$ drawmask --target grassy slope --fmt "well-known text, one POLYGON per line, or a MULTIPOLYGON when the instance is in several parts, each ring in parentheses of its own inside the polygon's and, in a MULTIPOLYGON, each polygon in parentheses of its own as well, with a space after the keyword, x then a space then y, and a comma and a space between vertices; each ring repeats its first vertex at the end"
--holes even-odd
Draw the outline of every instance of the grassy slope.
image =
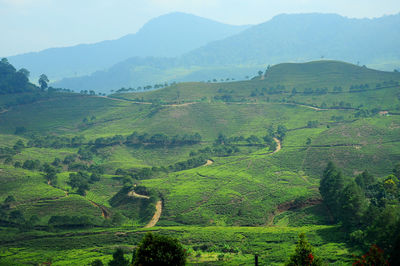
MULTIPOLYGON (((261 265, 281 265, 293 251, 299 233, 305 232, 315 249, 315 253, 329 263, 335 262, 335 265, 347 265, 352 259, 350 250, 341 242, 342 234, 337 227, 327 226, 279 227, 207 227, 185 226, 175 226, 173 227, 158 227, 146 230, 129 228, 95 229, 88 231, 76 231, 40 234, 36 233, 25 233, 20 235, 17 240, 8 243, 2 247, 2 251, 8 261, 24 263, 35 261, 42 262, 52 260, 54 265, 74 265, 78 264, 85 265, 96 259, 100 259, 105 263, 111 260, 113 251, 117 247, 121 247, 129 254, 127 258, 131 258, 132 249, 138 244, 145 232, 151 231, 176 237, 183 243, 189 254, 188 260, 190 265, 199 265, 195 263, 210 263, 214 265, 248 265, 254 262, 254 253, 259 253, 261 265), (219 255, 224 259, 218 259, 219 255)), ((2 241, 8 237, 1 231, 2 241)))
MULTIPOLYGON (((231 83, 187 83, 174 85, 165 89, 146 93, 114 95, 125 100, 80 96, 55 96, 48 100, 13 107, 7 112, 0 114, 0 147, 11 146, 19 139, 27 142, 28 138, 11 135, 17 126, 26 126, 28 134, 53 134, 61 136, 84 136, 87 140, 119 134, 127 135, 135 131, 152 134, 163 133, 170 135, 199 132, 204 139, 200 145, 172 149, 118 146, 104 148, 94 161, 103 164, 110 169, 167 165, 188 159, 190 151, 209 146, 220 132, 230 136, 264 136, 269 126, 285 125, 289 130, 282 143, 282 150, 272 155, 264 149, 225 158, 213 157, 214 165, 172 173, 167 176, 142 181, 143 185, 156 189, 161 193, 164 206, 160 224, 193 224, 230 226, 235 225, 265 225, 273 223, 280 226, 317 225, 324 224, 329 220, 323 208, 319 205, 308 207, 297 211, 280 213, 279 208, 282 204, 301 198, 317 198, 318 178, 327 161, 332 159, 346 170, 346 175, 351 176, 365 169, 379 176, 388 174, 393 165, 400 160, 399 132, 400 124, 399 116, 386 117, 377 115, 369 118, 355 118, 355 110, 316 110, 309 107, 285 103, 289 99, 317 106, 324 102, 329 106, 336 102, 344 101, 355 106, 381 107, 395 112, 398 105, 399 87, 353 93, 348 92, 349 85, 369 83, 372 90, 377 83, 400 80, 399 74, 374 71, 336 62, 316 62, 302 65, 282 64, 270 68, 266 79, 231 83), (343 93, 318 95, 290 94, 292 86, 301 91, 309 87, 316 89, 326 86, 332 92, 334 86, 343 86, 343 93), (263 88, 270 88, 278 84, 284 85, 287 92, 271 95, 259 95, 263 88), (178 103, 178 105, 134 103, 131 99, 142 98, 146 101, 158 99, 165 103, 178 103), (221 102, 213 97, 230 94, 234 102, 221 102), (306 128, 307 121, 319 120, 316 128, 306 128), (343 117, 341 122, 334 121, 333 116, 343 117), (306 145, 307 137, 312 139, 311 145, 306 145), (90 123, 83 123, 83 118, 90 118, 90 123), (185 106, 183 102, 196 102, 185 106), (250 94, 258 92, 256 96, 250 94)), ((72 191, 67 184, 68 172, 59 174, 58 188, 47 185, 41 173, 14 168, 0 163, 1 201, 13 194, 18 203, 18 207, 27 217, 40 212, 43 225, 51 215, 59 215, 62 207, 70 215, 86 214, 101 220, 101 210, 92 205, 88 200, 110 207, 107 202, 122 186, 121 182, 108 175, 103 176, 100 182, 96 183, 85 198, 73 194, 65 198, 65 191, 72 191)), ((76 153, 78 149, 29 148, 14 156, 13 160, 39 159, 43 162, 51 162, 56 157, 63 159, 67 154, 76 153)), ((278 255, 282 259, 287 253, 278 255)), ((256 227, 254 231, 265 230, 256 227)))

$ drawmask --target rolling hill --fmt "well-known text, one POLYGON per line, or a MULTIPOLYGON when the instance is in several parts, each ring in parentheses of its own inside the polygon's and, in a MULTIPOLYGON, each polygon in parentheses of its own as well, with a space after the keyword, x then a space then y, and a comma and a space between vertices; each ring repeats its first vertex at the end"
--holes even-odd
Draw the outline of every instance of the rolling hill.
POLYGON ((397 48, 400 44, 400 32, 397 26, 400 22, 400 15, 395 15, 372 19, 351 19, 332 14, 293 14, 276 16, 269 21, 249 28, 227 38, 215 41, 177 57, 168 59, 158 58, 131 58, 116 64, 108 69, 87 76, 65 79, 54 84, 56 86, 70 88, 79 91, 83 89, 107 92, 123 87, 127 88, 176 81, 204 81, 216 79, 233 79, 242 80, 246 76, 253 76, 259 69, 264 70, 269 65, 285 62, 303 62, 320 59, 321 57, 355 63, 383 70, 392 70, 399 67, 400 55, 397 48))
POLYGON ((42 262, 44 256, 53 258, 53 262, 61 264, 90 263, 95 257, 107 261, 116 245, 131 251, 147 230, 179 237, 189 251, 190 263, 224 263, 233 265, 253 263, 255 251, 266 264, 282 264, 291 252, 300 232, 306 232, 317 253, 330 263, 351 263, 353 253, 361 253, 349 247, 349 241, 339 225, 335 224, 330 212, 322 202, 318 188, 322 173, 329 160, 341 168, 347 183, 366 169, 380 180, 390 174, 400 159, 400 73, 375 70, 343 62, 326 60, 305 63, 285 63, 272 66, 262 75, 247 81, 212 83, 193 82, 177 84, 149 92, 112 94, 108 97, 56 92, 44 93, 34 102, 19 104, 16 98, 27 95, 2 95, 1 104, 6 111, 0 114, 0 202, 8 202, 9 209, 3 209, 7 219, 0 219, 0 242, 7 260, 15 260, 22 263, 42 262), (30 231, 20 232, 23 228, 15 211, 19 211, 25 220, 37 214, 38 220, 30 231), (85 193, 80 193, 71 180, 76 175, 90 181, 85 193), (157 206, 163 210, 155 228, 143 229, 155 212, 157 206), (49 175, 47 163, 57 168, 56 177, 49 175))
POLYGON ((9 61, 17 67, 30 69, 33 79, 43 73, 47 74, 51 81, 55 81, 63 78, 80 76, 90 74, 96 71, 107 69, 113 65, 128 58, 135 56, 146 57, 146 56, 167 57, 175 57, 213 41, 221 39, 240 32, 249 26, 233 26, 220 23, 188 14, 182 13, 171 13, 151 20, 142 27, 137 33, 127 35, 116 40, 110 40, 92 44, 83 44, 71 47, 50 48, 40 52, 23 54, 9 57, 9 61))

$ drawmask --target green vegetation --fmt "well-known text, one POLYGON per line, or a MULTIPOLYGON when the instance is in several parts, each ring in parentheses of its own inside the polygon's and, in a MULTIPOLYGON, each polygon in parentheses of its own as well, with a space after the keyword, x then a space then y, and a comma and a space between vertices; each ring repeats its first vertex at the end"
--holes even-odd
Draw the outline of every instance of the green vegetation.
POLYGON ((153 264, 158 265, 174 265, 181 266, 186 264, 186 254, 184 249, 177 239, 166 236, 156 235, 158 234, 147 233, 142 240, 137 249, 135 255, 134 253, 135 260, 133 261, 133 265, 149 265, 153 264))
MULTIPOLYGON (((7 107, 0 115, 0 261, 6 263, 11 259, 19 263, 88 264, 98 260, 105 264, 112 260, 112 254, 120 247, 124 254, 131 254, 148 230, 179 239, 186 250, 188 264, 204 263, 239 265, 253 263, 255 253, 261 262, 270 265, 286 263, 293 252, 299 234, 305 233, 316 254, 325 263, 343 264, 352 262, 351 254, 362 255, 373 244, 377 244, 392 260, 394 243, 398 243, 399 197, 400 111, 399 84, 400 74, 376 71, 340 62, 321 61, 304 64, 283 64, 270 67, 267 72, 249 81, 217 83, 183 83, 144 93, 116 94, 108 97, 52 91, 25 92, 20 95, 36 97, 34 102, 18 103, 14 94, 3 94, 0 105, 7 107), (142 229, 155 224, 155 229, 142 229)), ((308 253, 309 246, 302 240, 302 245, 308 253)))
POLYGON ((0 95, 12 93, 20 93, 29 91, 33 91, 37 90, 36 86, 35 86, 28 81, 29 75, 29 71, 23 68, 17 71, 8 61, 5 57, 0 62, 0 95))

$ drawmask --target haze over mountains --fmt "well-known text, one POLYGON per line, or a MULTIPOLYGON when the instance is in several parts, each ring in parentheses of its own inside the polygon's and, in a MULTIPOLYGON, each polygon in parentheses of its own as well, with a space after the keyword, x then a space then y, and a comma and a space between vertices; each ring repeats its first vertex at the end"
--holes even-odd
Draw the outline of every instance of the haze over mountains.
POLYGON ((392 70, 400 66, 400 26, 400 14, 371 19, 351 19, 333 14, 304 14, 280 15, 267 22, 248 28, 221 24, 187 14, 174 13, 150 21, 136 35, 129 35, 117 41, 110 41, 92 45, 82 45, 77 47, 47 50, 41 53, 24 55, 9 58, 11 62, 20 67, 31 69, 34 75, 44 71, 53 80, 63 77, 69 77, 53 84, 54 86, 68 88, 75 90, 95 90, 99 92, 106 92, 124 87, 134 87, 174 81, 205 81, 214 79, 229 78, 242 79, 247 75, 254 75, 259 69, 264 70, 267 65, 285 62, 301 62, 323 58, 346 61, 385 70, 392 70), (85 75, 80 77, 70 77, 85 75))
POLYGON ((238 33, 250 26, 234 26, 225 24, 188 14, 182 13, 171 13, 151 20, 147 23, 135 34, 130 34, 116 40, 110 40, 92 44, 83 44, 71 47, 45 49, 44 51, 30 53, 9 57, 9 61, 15 66, 30 69, 32 76, 36 77, 45 72, 52 81, 67 77, 86 75, 98 70, 106 69, 119 62, 133 56, 141 56, 172 57, 177 56, 213 41, 238 33))

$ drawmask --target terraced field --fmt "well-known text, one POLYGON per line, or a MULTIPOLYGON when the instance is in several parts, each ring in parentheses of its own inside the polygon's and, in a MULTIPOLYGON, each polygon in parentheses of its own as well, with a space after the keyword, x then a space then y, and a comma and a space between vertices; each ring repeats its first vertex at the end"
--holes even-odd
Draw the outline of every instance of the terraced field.
POLYGON ((318 252, 327 262, 341 264, 351 261, 351 254, 360 252, 350 248, 321 199, 318 188, 322 172, 328 161, 333 161, 343 169, 346 181, 365 170, 380 178, 388 175, 400 160, 400 100, 399 73, 381 72, 338 62, 323 61, 304 64, 283 64, 272 67, 263 78, 257 77, 249 81, 225 83, 181 83, 160 90, 143 93, 117 94, 105 97, 63 93, 41 96, 40 100, 24 104, 16 104, 16 96, 5 96, 0 104, 8 109, 0 115, 0 203, 13 198, 5 215, 18 210, 26 222, 35 215, 39 219, 30 230, 16 228, 17 221, 0 219, 0 262, 38 263, 52 260, 54 265, 89 263, 95 259, 109 260, 116 245, 131 251, 146 230, 177 236, 189 250, 189 262, 240 265, 250 264, 257 252, 265 265, 282 264, 292 251, 298 234, 305 231, 318 252), (82 194, 73 180, 75 174, 87 180, 87 187, 82 194), (45 171, 49 164, 56 169, 55 178, 45 171), (65 216, 71 217, 68 225, 58 223, 65 216), (189 140, 197 132, 202 139, 189 140), (151 228, 143 229, 152 219, 151 228))

